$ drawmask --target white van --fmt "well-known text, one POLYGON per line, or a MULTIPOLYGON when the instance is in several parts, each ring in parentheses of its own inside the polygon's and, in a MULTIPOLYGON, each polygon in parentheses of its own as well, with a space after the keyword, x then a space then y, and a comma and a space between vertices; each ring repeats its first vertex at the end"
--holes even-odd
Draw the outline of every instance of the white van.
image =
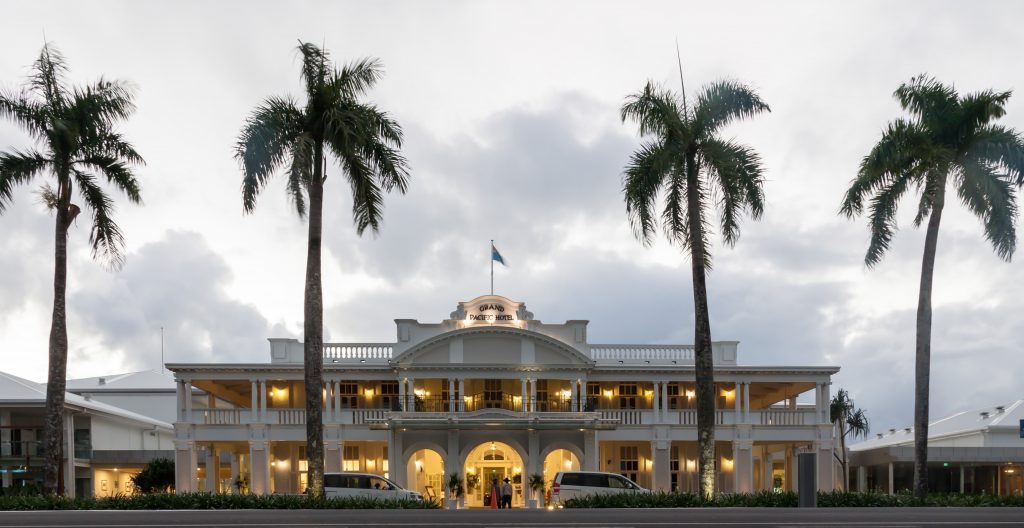
POLYGON ((400 500, 405 499, 422 501, 423 497, 420 493, 402 488, 388 479, 377 475, 366 473, 324 473, 324 487, 325 497, 362 497, 381 500, 400 500))
POLYGON ((618 474, 602 472, 589 472, 576 471, 572 472, 558 472, 555 476, 551 487, 550 504, 558 505, 572 498, 588 495, 630 493, 650 493, 650 490, 645 489, 629 479, 618 474))

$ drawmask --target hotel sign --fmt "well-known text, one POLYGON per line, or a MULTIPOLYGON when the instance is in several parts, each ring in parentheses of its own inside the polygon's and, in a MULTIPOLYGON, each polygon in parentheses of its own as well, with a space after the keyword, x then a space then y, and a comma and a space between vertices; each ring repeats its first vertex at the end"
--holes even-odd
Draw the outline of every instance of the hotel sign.
POLYGON ((486 303, 479 305, 476 309, 471 309, 467 315, 468 320, 476 322, 512 322, 517 320, 515 311, 508 307, 503 303, 486 303))

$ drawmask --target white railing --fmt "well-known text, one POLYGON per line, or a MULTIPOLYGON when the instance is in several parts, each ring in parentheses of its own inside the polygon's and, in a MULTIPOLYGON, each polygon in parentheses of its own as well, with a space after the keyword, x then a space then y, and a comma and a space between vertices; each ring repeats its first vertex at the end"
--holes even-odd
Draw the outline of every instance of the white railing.
POLYGON ((196 422, 211 425, 235 425, 243 423, 242 413, 244 412, 247 417, 252 413, 247 409, 202 409, 198 410, 194 410, 194 418, 196 422))
MULTIPOLYGON (((670 417, 667 421, 681 425, 693 426, 697 425, 697 410, 680 410, 678 411, 668 411, 670 417), (672 414, 678 414, 678 420, 672 420, 672 414)), ((731 416, 727 422, 726 415, 733 415, 736 413, 727 411, 715 410, 715 425, 723 425, 729 423, 735 423, 731 416)))
POLYGON ((306 413, 305 409, 289 408, 287 409, 268 409, 268 422, 273 424, 286 425, 302 425, 306 423, 306 413))
POLYGON ((372 422, 378 422, 384 420, 388 411, 383 409, 363 409, 352 411, 352 424, 364 424, 372 422))
POLYGON ((625 425, 640 425, 644 423, 644 411, 638 410, 599 410, 601 418, 607 420, 613 420, 625 425))
POLYGON ((330 360, 334 359, 341 360, 391 360, 393 348, 391 344, 381 343, 325 343, 323 347, 323 358, 330 360))
POLYGON ((638 345, 616 344, 590 344, 591 358, 597 361, 647 362, 685 364, 694 362, 694 347, 690 345, 638 345))
POLYGON ((767 409, 753 412, 760 415, 758 423, 761 425, 806 425, 813 423, 815 412, 813 409, 767 409))

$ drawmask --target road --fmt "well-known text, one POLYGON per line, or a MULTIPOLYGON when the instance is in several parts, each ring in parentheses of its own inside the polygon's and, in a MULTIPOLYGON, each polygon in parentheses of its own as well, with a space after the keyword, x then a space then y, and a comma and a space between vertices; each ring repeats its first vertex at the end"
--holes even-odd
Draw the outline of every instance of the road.
POLYGON ((548 526, 572 528, 605 527, 716 526, 734 528, 810 528, 814 527, 837 528, 992 527, 1024 527, 1024 508, 904 508, 826 509, 714 508, 710 509, 604 509, 582 510, 470 510, 456 511, 382 510, 251 510, 189 511, 80 511, 0 512, 0 528, 28 527, 45 528, 72 527, 168 528, 173 527, 220 528, 254 527, 281 528, 413 526, 436 527, 515 527, 548 526))

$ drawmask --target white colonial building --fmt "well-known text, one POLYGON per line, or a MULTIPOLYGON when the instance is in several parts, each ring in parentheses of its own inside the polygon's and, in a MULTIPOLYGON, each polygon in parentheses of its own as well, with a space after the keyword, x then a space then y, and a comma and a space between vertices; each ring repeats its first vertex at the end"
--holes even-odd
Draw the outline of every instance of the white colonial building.
MULTIPOLYGON (((664 490, 695 490, 697 449, 693 347, 688 345, 590 344, 585 319, 550 325, 535 319, 522 303, 489 294, 461 304, 440 324, 397 319, 397 340, 390 343, 335 343, 324 345, 324 421, 327 471, 363 471, 385 475, 428 496, 441 497, 447 475, 458 474, 469 483, 468 505, 481 504, 488 481, 508 477, 515 483, 515 504, 524 505, 531 497, 528 477, 541 474, 549 482, 556 471, 567 468, 619 472, 647 487, 664 490)), ((303 344, 293 339, 270 339, 270 362, 237 364, 168 364, 178 381, 178 410, 174 426, 178 490, 232 491, 240 487, 256 493, 299 493, 306 481, 303 344), (184 397, 198 389, 207 395, 201 399, 184 397)), ((721 491, 796 489, 796 452, 817 454, 817 487, 832 490, 834 430, 828 416, 830 378, 839 367, 741 365, 737 358, 738 342, 714 342, 717 464, 721 491), (797 396, 808 393, 813 404, 797 404, 797 396)))

